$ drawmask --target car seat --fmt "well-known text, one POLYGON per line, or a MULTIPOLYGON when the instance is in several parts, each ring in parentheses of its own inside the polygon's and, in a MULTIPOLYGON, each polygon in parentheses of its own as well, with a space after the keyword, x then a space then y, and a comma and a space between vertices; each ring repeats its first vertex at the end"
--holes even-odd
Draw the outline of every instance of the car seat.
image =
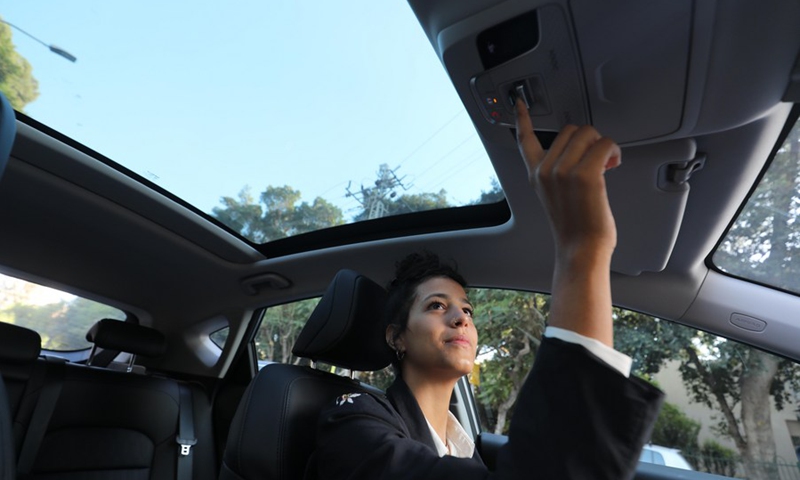
MULTIPOLYGON (((358 391, 375 392, 373 388, 348 378, 302 366, 279 364, 269 364, 262 369, 248 387, 233 419, 221 467, 220 480, 297 480, 302 478, 314 449, 318 419, 321 409, 342 394, 358 391)), ((386 297, 385 289, 351 269, 338 272, 298 337, 293 349, 294 355, 352 370, 367 371, 379 370, 389 365, 394 352, 386 345, 382 318, 386 297)))

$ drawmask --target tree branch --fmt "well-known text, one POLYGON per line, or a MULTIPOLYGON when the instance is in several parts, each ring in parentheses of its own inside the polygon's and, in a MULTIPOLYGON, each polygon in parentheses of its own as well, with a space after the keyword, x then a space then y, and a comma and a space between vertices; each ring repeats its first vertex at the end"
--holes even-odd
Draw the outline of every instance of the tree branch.
POLYGON ((725 397, 724 392, 717 383, 714 378, 701 362, 694 348, 689 347, 685 349, 690 358, 690 362, 695 366, 703 381, 710 388, 720 407, 720 409, 725 417, 729 433, 741 452, 746 452, 747 441, 741 434, 734 414, 725 397))

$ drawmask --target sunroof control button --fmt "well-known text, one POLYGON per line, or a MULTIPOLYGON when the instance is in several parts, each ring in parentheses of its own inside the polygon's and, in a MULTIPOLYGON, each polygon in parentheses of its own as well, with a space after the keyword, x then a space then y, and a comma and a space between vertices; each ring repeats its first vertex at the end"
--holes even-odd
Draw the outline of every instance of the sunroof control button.
POLYGON ((509 102, 512 107, 515 105, 517 98, 522 99, 527 109, 530 110, 533 102, 533 98, 529 94, 523 82, 515 83, 512 88, 509 92, 509 102))

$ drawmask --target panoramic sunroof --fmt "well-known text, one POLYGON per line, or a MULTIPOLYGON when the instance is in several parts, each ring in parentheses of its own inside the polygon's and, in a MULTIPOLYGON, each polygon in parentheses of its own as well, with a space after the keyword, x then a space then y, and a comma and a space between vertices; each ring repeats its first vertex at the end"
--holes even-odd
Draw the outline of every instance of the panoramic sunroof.
POLYGON ((497 201, 502 198, 493 170, 475 130, 431 46, 406 2, 243 2, 227 3, 165 2, 145 8, 136 2, 14 2, 1 7, 3 42, 13 41, 14 48, 33 68, 27 73, 20 68, 18 83, 25 86, 28 96, 17 99, 16 109, 108 157, 214 217, 257 244, 341 224, 403 213, 497 201))
POLYGON ((714 264, 723 271, 756 282, 800 294, 800 226, 798 222, 800 215, 800 122, 796 122, 775 155, 769 167, 712 258, 714 264))

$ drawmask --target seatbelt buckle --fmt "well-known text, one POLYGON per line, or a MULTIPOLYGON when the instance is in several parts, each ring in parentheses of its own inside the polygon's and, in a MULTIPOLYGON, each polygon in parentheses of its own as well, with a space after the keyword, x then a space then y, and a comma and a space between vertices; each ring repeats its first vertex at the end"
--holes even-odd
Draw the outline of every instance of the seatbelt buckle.
POLYGON ((191 447, 197 443, 196 437, 195 439, 183 439, 179 437, 176 437, 176 441, 180 446, 180 456, 186 456, 190 455, 191 451, 191 447))

